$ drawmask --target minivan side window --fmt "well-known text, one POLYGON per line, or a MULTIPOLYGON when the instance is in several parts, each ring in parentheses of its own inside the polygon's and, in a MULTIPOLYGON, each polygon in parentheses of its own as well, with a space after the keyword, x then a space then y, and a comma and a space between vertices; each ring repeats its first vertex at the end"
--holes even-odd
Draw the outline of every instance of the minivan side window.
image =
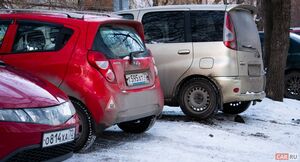
POLYGON ((72 29, 65 28, 61 25, 52 24, 48 23, 34 22, 20 21, 16 36, 14 42, 13 49, 13 53, 26 52, 36 52, 51 51, 55 51, 61 49, 66 43, 69 39, 73 33, 72 29))
POLYGON ((5 20, 0 20, 0 46, 1 46, 5 35, 8 28, 8 26, 11 21, 5 20))
POLYGON ((132 14, 118 14, 123 17, 122 18, 130 20, 133 20, 134 19, 134 15, 132 14))
POLYGON ((224 11, 191 11, 190 17, 191 23, 191 27, 192 41, 195 42, 204 42, 219 41, 223 41, 223 35, 224 15, 225 15, 224 11))
POLYGON ((146 43, 176 43, 185 42, 185 16, 184 11, 169 11, 165 12, 150 12, 145 14, 142 19, 142 23, 144 26, 145 39, 146 43))

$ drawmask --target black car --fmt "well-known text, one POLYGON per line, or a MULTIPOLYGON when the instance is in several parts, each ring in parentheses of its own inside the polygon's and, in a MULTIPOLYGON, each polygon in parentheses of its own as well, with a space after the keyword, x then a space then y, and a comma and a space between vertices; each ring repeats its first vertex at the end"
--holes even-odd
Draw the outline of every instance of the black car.
POLYGON ((293 27, 295 28, 290 28, 290 32, 300 35, 300 27, 293 27))
MULTIPOLYGON (((286 64, 285 75, 285 97, 289 98, 296 99, 300 100, 300 35, 294 34, 295 33, 290 33, 290 43, 287 60, 286 64)), ((261 32, 259 34, 263 47, 264 39, 264 34, 265 33, 261 32)))

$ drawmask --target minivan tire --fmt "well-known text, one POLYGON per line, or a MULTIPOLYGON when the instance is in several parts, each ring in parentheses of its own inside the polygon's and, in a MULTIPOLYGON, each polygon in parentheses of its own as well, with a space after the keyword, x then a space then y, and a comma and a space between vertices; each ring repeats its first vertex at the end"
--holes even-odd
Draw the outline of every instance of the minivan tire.
POLYGON ((123 130, 125 132, 137 134, 142 133, 150 129, 154 124, 156 120, 156 117, 154 116, 149 116, 151 117, 147 117, 136 120, 125 122, 124 122, 117 124, 119 128, 123 130))
POLYGON ((83 104, 78 101, 74 100, 71 100, 76 110, 76 112, 79 118, 80 123, 79 128, 79 136, 76 140, 74 151, 77 152, 84 152, 88 150, 92 145, 94 142, 96 138, 96 134, 93 125, 93 121, 91 116, 87 109, 83 104))
POLYGON ((287 74, 286 73, 285 80, 285 92, 284 90, 285 97, 289 98, 294 99, 300 100, 300 72, 294 71, 292 72, 291 72, 287 74))
POLYGON ((214 115, 217 109, 218 104, 216 88, 208 80, 200 78, 193 78, 185 83, 180 90, 179 95, 179 100, 180 106, 182 110, 187 116, 199 119, 206 119, 214 115))
POLYGON ((225 103, 223 106, 223 113, 230 114, 237 114, 241 113, 245 111, 250 107, 251 103, 251 101, 239 101, 241 102, 237 102, 225 103))

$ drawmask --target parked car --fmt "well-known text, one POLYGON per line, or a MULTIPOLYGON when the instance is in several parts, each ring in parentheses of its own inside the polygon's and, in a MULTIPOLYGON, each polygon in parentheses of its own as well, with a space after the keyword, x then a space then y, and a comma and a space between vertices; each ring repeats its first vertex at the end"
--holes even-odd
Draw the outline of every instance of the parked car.
MULTIPOLYGON (((290 41, 287 59, 285 71, 285 97, 296 99, 300 100, 300 35, 294 34, 295 33, 290 33, 290 41)), ((262 49, 263 47, 264 38, 264 34, 263 32, 259 32, 260 37, 262 44, 262 49)))
POLYGON ((79 121, 72 104, 66 95, 56 87, 48 82, 31 75, 15 69, 0 62, 0 140, 0 161, 44 161, 48 160, 61 161, 72 156, 75 143, 73 142, 78 134, 79 121))
POLYGON ((300 35, 300 27, 292 27, 294 28, 290 28, 290 32, 300 35))
POLYGON ((144 27, 146 45, 152 50, 158 69, 164 94, 166 104, 172 106, 180 106, 183 112, 190 116, 202 119, 208 118, 212 115, 219 109, 226 113, 237 114, 246 110, 250 105, 251 101, 261 101, 265 96, 264 88, 265 80, 260 42, 256 25, 253 19, 253 15, 257 11, 254 7, 246 5, 175 5, 173 6, 164 6, 121 11, 116 13, 126 18, 137 20, 143 23, 144 27))
POLYGON ((79 116, 80 122, 80 135, 76 143, 75 151, 84 150, 90 147, 95 139, 97 133, 112 125, 117 124, 122 130, 132 133, 141 133, 149 129, 155 121, 157 116, 161 113, 163 105, 163 97, 155 65, 150 51, 145 48, 143 29, 141 22, 124 20, 120 18, 107 15, 92 13, 87 14, 81 13, 58 11, 20 10, 5 10, 1 14, 1 27, 7 29, 0 51, 1 56, 3 60, 12 65, 18 67, 35 74, 51 82, 62 90, 67 94, 74 105, 79 116))

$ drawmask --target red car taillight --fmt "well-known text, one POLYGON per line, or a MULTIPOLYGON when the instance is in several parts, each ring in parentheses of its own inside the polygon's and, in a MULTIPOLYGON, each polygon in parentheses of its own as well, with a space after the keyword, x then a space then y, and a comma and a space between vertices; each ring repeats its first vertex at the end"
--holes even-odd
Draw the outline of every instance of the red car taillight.
POLYGON ((106 79, 108 81, 112 83, 116 83, 116 78, 112 68, 108 60, 104 55, 99 52, 95 51, 89 51, 88 54, 88 61, 90 64, 92 66, 98 70, 106 79))
POLYGON ((153 65, 154 67, 155 76, 157 77, 158 75, 158 71, 155 60, 152 54, 151 50, 148 49, 149 55, 151 56, 153 65))
POLYGON ((224 37, 223 36, 225 46, 231 49, 232 49, 236 50, 237 48, 236 38, 235 33, 234 26, 231 20, 231 18, 229 14, 230 13, 226 13, 225 18, 225 22, 224 37))

